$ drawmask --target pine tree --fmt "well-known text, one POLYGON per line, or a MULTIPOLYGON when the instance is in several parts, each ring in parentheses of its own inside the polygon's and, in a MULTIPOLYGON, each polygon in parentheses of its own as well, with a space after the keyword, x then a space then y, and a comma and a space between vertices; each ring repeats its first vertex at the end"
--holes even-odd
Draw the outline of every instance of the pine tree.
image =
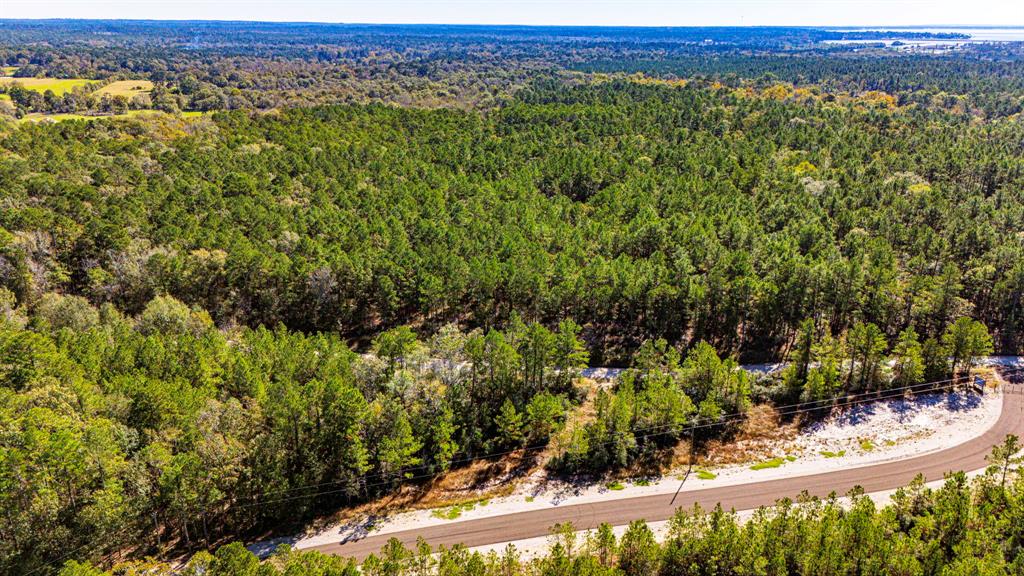
POLYGON ((965 317, 960 317, 944 332, 942 341, 948 355, 951 359, 951 368, 954 376, 967 375, 970 371, 979 357, 991 354, 993 350, 992 339, 983 323, 965 317))
POLYGON ((906 387, 918 384, 923 381, 925 369, 924 360, 922 354, 922 347, 918 340, 918 336, 914 328, 910 327, 900 333, 892 350, 893 360, 892 368, 893 372, 892 385, 896 387, 906 387))
POLYGON ((524 438, 524 420, 523 415, 518 412, 511 400, 506 399, 502 405, 495 419, 495 425, 498 431, 498 437, 502 445, 507 446, 517 446, 521 445, 524 438))
POLYGON ((619 547, 619 567, 626 576, 650 576, 656 574, 660 561, 660 548, 654 538, 654 534, 643 520, 638 520, 631 523, 622 537, 619 547))
POLYGON ((1021 445, 1019 438, 1012 434, 1007 436, 1002 444, 994 447, 991 453, 988 457, 989 465, 988 472, 999 475, 999 483, 1001 488, 1005 489, 1008 477, 1017 471, 1017 467, 1024 463, 1024 456, 1020 455, 1024 449, 1021 445))
MULTIPOLYGON (((398 410, 391 428, 380 441, 377 459, 382 473, 386 478, 397 479, 405 468, 420 464, 421 459, 416 456, 423 444, 415 437, 407 416, 405 410, 398 410)), ((412 476, 409 472, 405 476, 412 476)))

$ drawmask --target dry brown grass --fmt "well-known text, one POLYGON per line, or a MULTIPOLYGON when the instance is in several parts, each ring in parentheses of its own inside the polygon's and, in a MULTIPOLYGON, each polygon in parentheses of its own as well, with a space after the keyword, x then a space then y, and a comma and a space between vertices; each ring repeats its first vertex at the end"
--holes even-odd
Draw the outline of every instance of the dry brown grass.
POLYGON ((316 527, 365 519, 386 517, 403 511, 430 509, 452 506, 482 499, 506 496, 514 492, 518 482, 527 477, 537 469, 541 461, 535 452, 520 450, 499 459, 479 461, 439 476, 428 483, 416 485, 404 485, 392 494, 371 502, 341 510, 316 522, 316 527))
POLYGON ((580 406, 567 415, 565 425, 561 431, 552 437, 547 447, 538 458, 541 463, 546 463, 552 458, 561 454, 566 450, 571 440, 573 431, 597 418, 594 403, 596 396, 602 385, 592 379, 581 379, 576 385, 586 390, 586 397, 580 406))
POLYGON ((683 438, 673 446, 658 453, 653 460, 636 462, 631 468, 625 471, 624 477, 649 476, 656 476, 661 475, 679 467, 695 464, 700 460, 700 455, 692 453, 690 440, 683 438))
POLYGON ((795 438, 799 431, 801 423, 798 419, 787 423, 782 423, 777 411, 769 405, 757 405, 748 410, 747 418, 733 437, 728 439, 711 441, 706 445, 705 458, 707 463, 718 465, 744 463, 764 459, 778 453, 779 448, 795 438))
POLYGON ((988 388, 997 388, 1007 383, 1005 379, 993 367, 987 366, 975 368, 972 374, 984 379, 988 388))
POLYGON ((570 412, 565 428, 552 439, 545 450, 537 451, 519 450, 500 458, 476 461, 442 475, 425 484, 402 486, 394 493, 378 500, 342 510, 317 522, 318 526, 376 517, 385 517, 403 511, 442 508, 487 498, 506 496, 512 494, 520 483, 535 474, 542 473, 544 464, 552 457, 561 453, 568 438, 567 434, 573 427, 583 425, 595 417, 593 401, 600 386, 592 380, 584 379, 577 384, 587 389, 587 396, 581 406, 570 412))
MULTIPOLYGON (((426 484, 401 486, 395 493, 373 502, 342 510, 317 522, 318 526, 386 517, 404 511, 443 508, 480 500, 511 495, 520 483, 536 475, 542 475, 544 464, 564 450, 574 429, 595 419, 594 400, 601 385, 591 380, 583 380, 579 385, 587 388, 587 396, 583 403, 569 414, 563 431, 555 436, 544 451, 520 450, 501 458, 475 462, 442 475, 426 484)), ((799 430, 799 422, 781 423, 777 410, 767 405, 758 405, 749 410, 747 419, 730 439, 709 442, 691 463, 691 443, 685 438, 671 448, 665 450, 651 461, 639 462, 613 476, 620 479, 659 475, 675 467, 691 464, 730 464, 761 460, 776 454, 780 445, 794 438, 799 430)))
POLYGON ((122 80, 112 82, 96 90, 95 95, 100 96, 106 95, 113 96, 124 96, 130 98, 137 95, 147 94, 152 91, 154 86, 153 82, 146 80, 122 80))

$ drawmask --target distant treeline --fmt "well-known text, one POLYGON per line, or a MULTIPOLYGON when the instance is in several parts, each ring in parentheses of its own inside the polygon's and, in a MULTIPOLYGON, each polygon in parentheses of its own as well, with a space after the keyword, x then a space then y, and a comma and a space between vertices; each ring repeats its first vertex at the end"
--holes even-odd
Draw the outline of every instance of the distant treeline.
MULTIPOLYGON (((718 53, 701 52, 666 57, 638 54, 631 56, 598 59, 574 65, 576 69, 593 73, 640 73, 663 78, 699 78, 718 81, 733 86, 743 85, 745 80, 756 79, 762 86, 781 81, 829 92, 847 92, 857 94, 870 91, 882 91, 894 96, 903 105, 952 109, 957 107, 988 118, 1014 117, 1024 111, 1024 60, 1017 54, 1010 58, 984 58, 960 57, 849 55, 812 52, 797 55, 718 53)), ((975 47, 979 51, 999 51, 1001 47, 975 47)))
MULTIPOLYGON (((855 55, 853 47, 823 43, 829 40, 889 38, 917 39, 962 37, 959 33, 855 31, 788 27, 745 28, 711 27, 674 28, 288 24, 231 22, 153 22, 60 20, 38 21, 0 20, 0 66, 13 68, 13 76, 103 79, 143 78, 157 83, 151 106, 160 110, 266 109, 343 102, 381 102, 422 107, 488 108, 496 106, 532 79, 572 75, 566 70, 642 71, 657 74, 725 76, 736 72, 749 81, 770 72, 793 81, 820 81, 824 86, 868 84, 896 93, 921 85, 937 85, 956 96, 986 94, 988 113, 1005 115, 1020 102, 1019 70, 1005 63, 1022 59, 1019 44, 972 45, 942 59, 920 56, 892 57, 894 53, 855 55), (849 61, 859 72, 826 69, 849 61), (992 83, 997 77, 1017 80, 992 83)), ((52 100, 22 98, 17 104, 19 113, 96 112, 99 104, 83 98, 52 100)))

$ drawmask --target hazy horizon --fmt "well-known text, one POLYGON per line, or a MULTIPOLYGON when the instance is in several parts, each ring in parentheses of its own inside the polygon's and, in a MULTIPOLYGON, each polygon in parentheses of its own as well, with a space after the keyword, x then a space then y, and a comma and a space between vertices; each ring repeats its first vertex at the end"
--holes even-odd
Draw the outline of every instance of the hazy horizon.
POLYGON ((669 25, 649 24, 561 24, 557 23, 545 24, 530 24, 499 22, 399 22, 373 21, 293 20, 278 20, 227 18, 118 18, 78 17, 16 17, 0 16, 0 21, 27 22, 65 21, 82 22, 143 22, 166 23, 203 22, 233 24, 351 25, 356 26, 429 26, 484 27, 551 28, 635 28, 639 29, 736 28, 797 28, 843 30, 877 30, 882 31, 956 29, 960 30, 983 29, 1024 29, 1024 24, 961 24, 939 23, 911 24, 767 24, 676 24, 669 25))
POLYGON ((286 4, 269 0, 244 1, 240 0, 163 2, 155 0, 109 0, 96 2, 80 0, 5 0, 3 19, 38 20, 55 19, 90 20, 197 21, 350 24, 411 24, 539 26, 701 27, 823 27, 926 28, 930 27, 985 28, 1011 28, 1024 26, 1024 13, 1018 5, 997 0, 983 0, 967 4, 961 1, 881 0, 784 0, 778 3, 755 0, 642 0, 631 2, 620 0, 581 1, 577 0, 516 0, 505 2, 494 0, 300 0, 286 4))

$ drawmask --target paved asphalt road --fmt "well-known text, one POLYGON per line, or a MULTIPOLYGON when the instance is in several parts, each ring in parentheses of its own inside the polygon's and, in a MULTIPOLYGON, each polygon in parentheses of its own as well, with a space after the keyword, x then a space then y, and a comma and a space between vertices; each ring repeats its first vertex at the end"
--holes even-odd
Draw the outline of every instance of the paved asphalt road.
POLYGON ((696 503, 707 509, 720 503, 727 508, 746 510, 772 504, 785 497, 796 498, 803 490, 814 496, 825 497, 832 492, 843 494, 858 485, 868 492, 884 491, 906 485, 920 472, 928 481, 939 480, 949 471, 972 471, 986 467, 986 458, 993 446, 1003 441, 1008 433, 1024 437, 1024 398, 1021 386, 1005 394, 1001 416, 993 427, 981 436, 944 450, 903 460, 806 476, 680 492, 673 503, 673 495, 654 495, 564 506, 450 523, 338 542, 311 548, 327 553, 360 559, 377 552, 391 538, 398 538, 410 549, 421 536, 434 547, 462 543, 470 547, 518 540, 547 535, 554 524, 570 522, 578 529, 593 528, 604 522, 614 525, 623 525, 635 520, 659 521, 669 519, 679 507, 690 508, 696 503))

